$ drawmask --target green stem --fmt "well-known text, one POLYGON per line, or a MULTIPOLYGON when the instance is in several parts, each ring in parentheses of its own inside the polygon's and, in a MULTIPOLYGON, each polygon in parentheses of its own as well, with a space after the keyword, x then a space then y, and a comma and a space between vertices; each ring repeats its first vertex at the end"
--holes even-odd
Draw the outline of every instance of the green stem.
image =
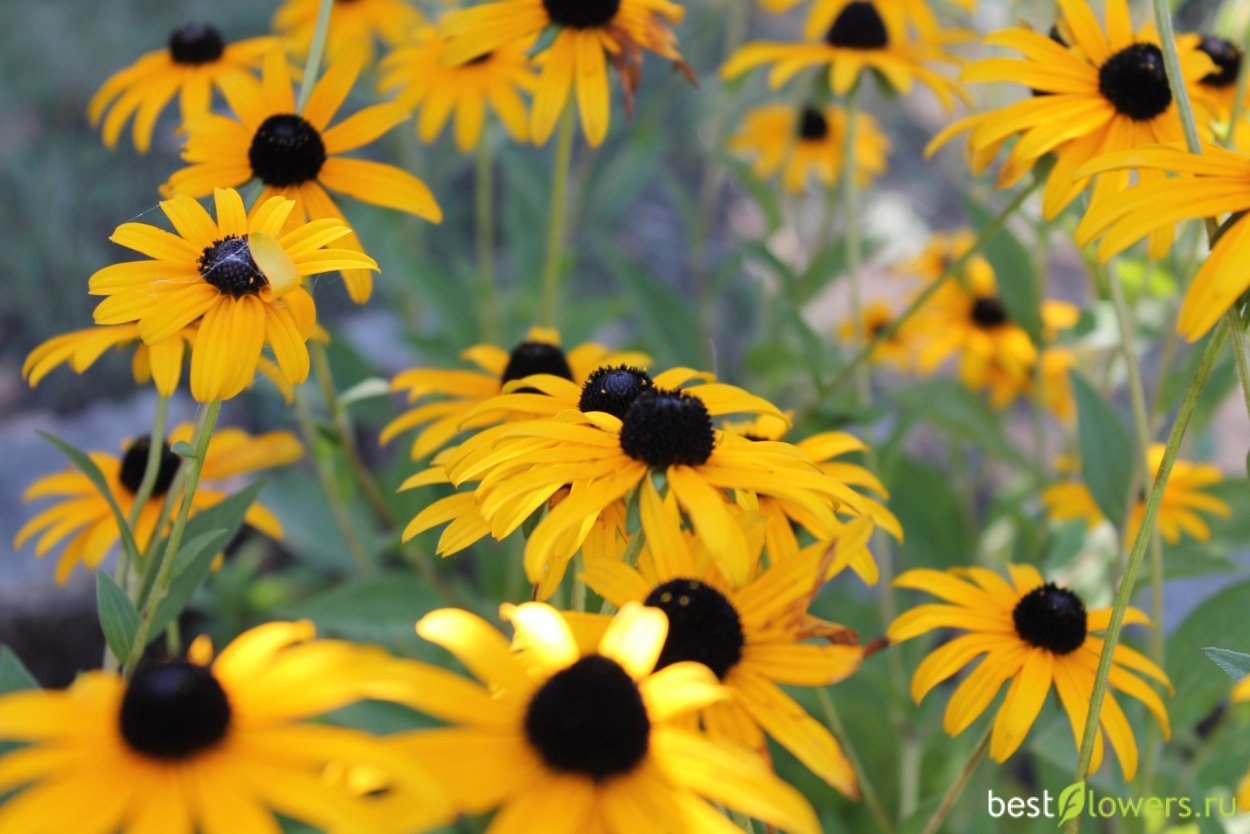
MULTIPOLYGON (((1149 540, 1154 529, 1163 495, 1183 439, 1201 394, 1210 376, 1221 348, 1228 334, 1227 319, 1220 322, 1205 348, 1185 395, 1170 433, 1161 463, 1146 502, 1143 518, 1131 550, 1124 574, 1118 587, 1095 678, 1074 781, 1084 781, 1089 772, 1110 670, 1137 575, 1149 540)), ((1065 834, 1077 834, 1080 822, 1079 817, 1068 822, 1065 827, 1065 834)), ((1155 623, 1157 629, 1162 623, 1155 623)))
POLYGON ((183 539, 207 450, 220 412, 221 400, 214 400, 206 406, 194 439, 194 455, 183 462, 185 485, 181 494, 181 502, 165 548, 161 557, 153 588, 142 611, 125 665, 126 677, 132 675, 145 650, 154 617, 160 602, 168 593, 172 579, 172 568, 183 539))
POLYGON ((305 107, 313 89, 322 61, 326 43, 331 13, 335 0, 320 0, 313 38, 306 60, 296 105, 297 112, 302 112, 305 107))
POLYGON ((479 273, 479 312, 482 334, 485 341, 494 344, 500 341, 499 303, 496 286, 494 213, 493 200, 493 155, 492 146, 488 136, 482 135, 478 145, 476 155, 475 188, 475 219, 476 249, 479 273))
POLYGON ((562 269, 566 220, 568 183, 574 132, 574 105, 569 101, 560 119, 553 172, 546 245, 547 249, 542 274, 542 287, 540 321, 543 326, 556 327, 558 320, 559 287, 562 269))
POLYGON ((967 785, 989 748, 992 728, 987 728, 979 742, 966 762, 960 773, 948 788, 939 806, 931 817, 923 830, 922 834, 936 834, 949 815, 959 797, 967 785))
POLYGON ((1240 316, 1235 308, 1230 308, 1225 315, 1225 320, 1228 324, 1237 373, 1247 413, 1250 414, 1250 363, 1248 365, 1245 326, 1240 316))
MULTIPOLYGON (((867 348, 869 340, 862 313, 863 306, 861 281, 862 251, 859 204, 859 189, 856 174, 856 146, 859 106, 859 86, 857 85, 849 92, 845 103, 846 123, 843 150, 842 179, 842 194, 844 213, 847 264, 851 287, 851 312, 855 333, 855 343, 862 350, 867 348)), ((871 403, 870 363, 865 362, 855 365, 855 388, 858 402, 864 407, 871 403)))
POLYGON ((827 687, 816 687, 817 698, 827 726, 839 742, 856 776, 864 802, 882 834, 893 834, 894 827, 880 800, 879 796, 847 734, 843 723, 827 687))

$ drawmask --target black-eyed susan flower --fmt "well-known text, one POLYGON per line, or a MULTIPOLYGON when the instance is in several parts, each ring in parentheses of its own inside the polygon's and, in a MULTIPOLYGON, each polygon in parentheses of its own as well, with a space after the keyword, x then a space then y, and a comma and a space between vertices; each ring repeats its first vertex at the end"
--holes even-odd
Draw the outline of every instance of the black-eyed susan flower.
MULTIPOLYGON (((481 404, 502 394, 509 383, 535 375, 566 379, 574 386, 572 400, 558 399, 559 410, 575 406, 581 389, 593 371, 603 366, 621 365, 646 367, 651 361, 645 353, 612 350, 594 342, 582 343, 566 351, 562 348, 558 331, 550 328, 531 328, 525 340, 509 351, 495 345, 479 344, 464 351, 461 357, 481 370, 415 368, 398 373, 391 382, 392 390, 405 392, 410 405, 436 395, 438 400, 423 403, 398 417, 383 428, 380 440, 384 444, 400 434, 424 426, 413 441, 412 459, 420 459, 440 449, 461 433, 491 425, 503 418, 500 414, 479 412, 470 420, 470 415, 481 404)), ((551 414, 542 401, 532 400, 527 405, 540 407, 539 414, 551 414)))
POLYGON ((1081 170, 1091 173, 1132 168, 1157 175, 1092 206, 1078 234, 1082 244, 1100 236, 1098 255, 1105 261, 1145 236, 1183 220, 1231 215, 1221 230, 1221 234, 1187 290, 1178 318, 1178 332, 1194 341, 1208 331, 1250 285, 1250 276, 1243 267, 1250 256, 1250 223, 1246 219, 1246 210, 1250 208, 1250 156, 1208 144, 1201 155, 1192 154, 1178 146, 1144 148, 1095 160, 1081 170), (1182 175, 1168 178, 1167 173, 1182 175))
MULTIPOLYGON (((56 500, 23 525, 13 543, 15 551, 34 539, 36 556, 40 558, 64 542, 65 548, 57 561, 56 582, 64 584, 78 563, 95 570, 116 544, 122 534, 108 501, 81 471, 71 468, 36 480, 22 495, 26 502, 49 498, 56 500)), ((200 485, 193 498, 192 513, 217 505, 229 495, 219 484, 241 475, 290 464, 304 455, 300 442, 289 432, 273 432, 253 437, 240 429, 224 428, 213 433, 202 467, 200 485)), ((132 517, 151 448, 151 438, 145 434, 128 442, 121 457, 105 452, 91 452, 90 457, 103 474, 111 494, 125 517, 132 517)), ((169 448, 180 441, 191 442, 194 430, 190 423, 175 427, 159 448, 160 464, 151 495, 138 514, 133 532, 137 547, 144 550, 161 523, 164 500, 174 483, 182 459, 169 448)), ((258 503, 251 505, 245 516, 246 522, 267 535, 281 540, 284 529, 274 513, 258 503)))
POLYGON ((846 95, 866 70, 875 70, 898 92, 907 94, 917 80, 929 87, 947 108, 952 108, 958 89, 954 82, 932 69, 929 64, 956 64, 960 61, 945 51, 951 42, 967 39, 962 31, 946 31, 916 38, 894 14, 882 14, 877 5, 889 5, 879 0, 853 0, 844 4, 821 39, 806 43, 757 42, 745 45, 732 55, 720 72, 727 79, 733 79, 759 66, 773 64, 768 83, 774 88, 780 87, 800 72, 811 67, 827 65, 830 86, 835 94, 846 95))
MULTIPOLYGON (((1215 65, 1215 69, 1200 78, 1193 90, 1196 99, 1208 106, 1217 118, 1227 121, 1235 108, 1238 79, 1244 57, 1242 51, 1236 44, 1215 35, 1198 36, 1197 49, 1208 56, 1215 65)), ((1242 101, 1243 108, 1247 101, 1242 101)))
MULTIPOLYGON (((1222 482, 1223 476, 1218 466, 1177 459, 1174 464, 1171 476, 1166 484, 1156 520, 1159 532, 1168 543, 1177 544, 1184 533, 1201 542, 1209 541, 1212 533, 1202 514, 1228 518, 1232 511, 1225 501, 1203 491, 1222 482)), ((1091 529, 1106 520, 1086 485, 1081 480, 1069 480, 1052 485, 1042 492, 1041 499, 1051 518, 1057 521, 1084 520, 1091 529)), ((1125 539, 1130 542, 1135 539, 1145 511, 1145 494, 1133 504, 1125 530, 1125 539)), ((1163 444, 1152 444, 1148 453, 1151 481, 1157 473, 1165 448, 1163 444)), ((1059 471, 1076 472, 1078 468, 1072 461, 1060 460, 1059 471)))
MULTIPOLYGON (((1104 640, 1093 635, 1108 628, 1112 610, 1108 608, 1088 612, 1081 598, 1070 589, 1046 582, 1033 566, 1010 565, 1011 584, 989 569, 913 570, 902 574, 894 584, 939 596, 946 604, 924 604, 899 616, 887 630, 890 640, 898 643, 941 628, 965 632, 931 652, 916 670, 910 691, 916 702, 979 657, 985 656, 955 690, 945 710, 944 731, 953 736, 965 731, 990 705, 1005 682, 1011 685, 994 718, 989 752, 994 761, 1004 762, 1022 743, 1043 707, 1053 683, 1079 746, 1085 727, 1097 668, 1104 640)), ((1141 701, 1156 718, 1167 738, 1171 731, 1166 708, 1160 696, 1137 672, 1169 688, 1168 676, 1149 659, 1121 643, 1115 649, 1091 762, 1093 771, 1101 765, 1105 732, 1127 781, 1137 773, 1138 751, 1133 732, 1114 690, 1141 701)), ((1149 624, 1144 613, 1129 607, 1124 623, 1149 624)))
MULTIPOLYGON (((893 0, 880 5, 879 12, 884 18, 891 19, 893 27, 900 30, 909 25, 925 34, 940 32, 939 19, 931 7, 930 0, 893 0)), ((852 0, 814 0, 805 21, 804 37, 815 38, 828 29, 852 0)), ((773 13, 781 13, 798 4, 799 0, 760 0, 760 6, 773 13)), ((975 0, 953 0, 963 8, 970 11, 974 6, 975 0)))
MULTIPOLYGON (((217 188, 237 187, 256 179, 265 186, 257 202, 261 203, 275 195, 295 201, 283 230, 288 232, 310 219, 343 218, 331 192, 415 215, 435 223, 441 220, 441 210, 424 182, 396 166, 343 155, 364 147, 409 117, 404 109, 392 103, 372 105, 334 125, 330 124, 356 81, 362 67, 362 54, 353 48, 331 64, 317 82, 302 113, 297 113, 289 66, 282 50, 271 50, 265 57, 262 81, 233 84, 224 91, 236 118, 213 114, 187 123, 183 158, 191 165, 174 173, 162 188, 165 193, 203 197, 217 188)), ((359 304, 367 300, 372 290, 372 265, 345 264, 341 267, 350 297, 359 304)), ((339 246, 364 252, 355 233, 340 238, 339 246)))
POLYGON ((994 361, 988 366, 986 374, 986 390, 990 404, 993 408, 1001 410, 1010 406, 1019 399, 1037 400, 1058 419, 1067 421, 1075 417, 1075 403, 1071 385, 1070 371, 1077 363, 1076 355, 1069 349, 1062 347, 1048 347, 1041 350, 1037 363, 1030 367, 1027 377, 1022 378, 994 361))
POLYGON ((306 343, 316 327, 315 304, 303 285, 304 277, 344 269, 377 270, 375 261, 356 250, 324 248, 351 233, 339 219, 327 218, 291 226, 288 221, 296 206, 295 201, 275 196, 257 205, 249 216, 238 193, 231 189, 215 190, 215 220, 198 202, 183 194, 159 204, 177 234, 150 225, 131 222, 119 226, 109 239, 150 259, 124 262, 100 269, 88 280, 91 294, 108 296, 94 309, 95 322, 105 325, 136 323, 138 334, 148 346, 160 343, 194 325, 197 329, 191 352, 191 394, 200 402, 233 398, 252 383, 264 345, 270 346, 282 375, 294 386, 308 376, 310 361, 306 343))
MULTIPOLYGON (((864 305, 858 321, 849 317, 841 323, 837 330, 838 339, 852 346, 858 341, 861 329, 866 340, 870 343, 895 322, 897 314, 888 302, 874 301, 864 305)), ((872 349, 869 360, 876 364, 892 366, 903 371, 913 370, 916 364, 916 354, 915 345, 912 338, 913 328, 910 319, 900 323, 872 349)))
POLYGON ((228 43, 217 29, 208 24, 190 24, 173 31, 166 48, 143 55, 133 64, 109 77, 88 103, 88 115, 92 126, 98 126, 103 119, 102 139, 109 149, 114 147, 126 123, 133 116, 133 136, 135 148, 143 154, 149 149, 155 121, 172 98, 177 94, 183 123, 210 113, 214 87, 220 88, 240 78, 249 79, 260 66, 264 53, 275 45, 276 38, 263 37, 228 43))
MULTIPOLYGON (((1018 137, 998 178, 998 188, 1014 186, 1042 157, 1053 153, 1056 161, 1048 176, 1043 196, 1043 216, 1052 220, 1091 184, 1090 177, 1077 174, 1082 165, 1104 154, 1160 142, 1180 141, 1184 134, 1165 70, 1157 33, 1150 23, 1133 33, 1127 0, 1106 0, 1106 29, 1100 27, 1086 0, 1059 0, 1064 31, 1071 34, 1073 44, 1021 27, 988 35, 986 44, 1017 50, 1023 58, 987 58, 966 67, 961 80, 980 83, 1019 83, 1037 93, 1002 109, 979 114, 957 121, 939 134, 927 148, 930 154, 953 137, 967 131, 970 163, 975 173, 985 169, 1010 137, 1018 137)), ((1177 42, 1184 81, 1190 90, 1215 66, 1190 40, 1177 42)), ((1091 209, 1128 185, 1128 171, 1094 177, 1091 194, 1091 209)), ((1170 235, 1159 235, 1153 242, 1157 255, 1170 246, 1170 235)))
MULTIPOLYGON (((833 186, 839 181, 844 168, 846 112, 836 104, 818 108, 810 105, 797 110, 785 104, 759 107, 745 115, 741 129, 729 140, 730 151, 754 158, 753 174, 761 179, 768 179, 781 170, 782 185, 788 192, 798 193, 814 178, 825 186, 833 186)), ((866 186, 885 170, 889 142, 870 115, 863 114, 856 127, 855 176, 859 186, 866 186)))
POLYGON ((480 140, 488 109, 494 113, 514 142, 527 142, 529 135, 528 105, 521 93, 532 94, 536 88, 537 79, 524 42, 508 43, 465 64, 448 65, 442 57, 447 43, 434 27, 423 27, 409 40, 395 47, 383 60, 380 67, 379 90, 394 94, 395 103, 416 112, 417 135, 424 143, 432 143, 454 115, 454 135, 457 148, 464 153, 475 147, 480 140))
POLYGON ((605 629, 597 645, 583 653, 567 623, 555 609, 540 603, 502 606, 502 616, 514 625, 516 653, 494 628, 470 612, 446 609, 427 614, 417 625, 418 634, 453 653, 478 680, 470 680, 436 668, 411 664, 412 685, 392 697, 449 723, 449 727, 391 736, 394 745, 417 762, 438 763, 432 770, 458 810, 474 815, 494 810, 492 832, 542 831, 551 834, 633 834, 666 825, 684 832, 720 832, 734 829, 713 803, 767 822, 791 834, 818 834, 821 826, 801 794, 775 777, 760 758, 740 748, 721 746, 682 725, 685 716, 730 696, 704 665, 680 661, 655 671, 669 628, 663 611, 628 602, 605 629))
POLYGON ((640 77, 644 51, 656 52, 690 75, 677 47, 677 40, 670 27, 683 19, 685 8, 669 0, 500 0, 451 11, 442 19, 440 30, 451 40, 443 55, 449 63, 463 63, 512 44, 530 45, 543 30, 554 29, 555 35, 534 58, 542 68, 531 114, 531 139, 539 145, 548 141, 574 89, 584 135, 591 146, 599 146, 607 135, 611 111, 608 63, 618 71, 629 108, 640 77))
MULTIPOLYGON (((421 25, 424 18, 420 11, 405 0, 333 0, 326 43, 326 55, 333 61, 350 50, 359 49, 368 63, 372 61, 376 42, 380 41, 388 46, 393 46, 403 41, 414 28, 421 25)), ((286 0, 274 14, 273 29, 283 35, 289 48, 299 57, 307 55, 314 36, 321 0, 286 0)))
MULTIPOLYGON (((92 831, 132 834, 229 834, 280 831, 276 814, 334 831, 387 830, 377 808, 323 777, 329 766, 341 763, 391 763, 397 758, 380 740, 359 731, 304 721, 371 696, 374 681, 382 679, 393 660, 379 651, 338 641, 316 640, 311 622, 265 624, 239 636, 214 659, 206 638, 193 642, 188 659, 142 664, 128 681, 114 672, 84 672, 66 691, 26 691, 0 696, 0 738, 26 743, 0 756, 0 790, 26 787, 0 806, 0 828, 8 834, 33 834, 80 829, 87 813, 92 831)), ((405 813, 415 830, 440 823, 451 815, 446 799, 413 763, 401 770, 405 813)))
MULTIPOLYGON (((696 538, 683 531, 680 513, 672 493, 662 498, 648 480, 643 482, 639 503, 642 528, 646 541, 635 568, 616 558, 586 560, 585 582, 608 602, 619 607, 635 601, 664 611, 669 621, 668 633, 657 663, 658 670, 687 660, 705 664, 732 693, 732 697, 700 709, 699 718, 709 735, 767 754, 767 734, 833 787, 852 798, 859 795, 854 771, 835 738, 777 685, 827 686, 845 679, 858 668, 863 654, 852 631, 807 615, 807 607, 828 572, 830 543, 816 543, 794 557, 759 569, 747 583, 729 583, 696 538)), ((597 643, 610 618, 568 615, 570 624, 582 645, 597 643)), ((757 553, 763 542, 762 532, 755 536, 757 553)), ((744 515, 747 529, 753 516, 744 515)))

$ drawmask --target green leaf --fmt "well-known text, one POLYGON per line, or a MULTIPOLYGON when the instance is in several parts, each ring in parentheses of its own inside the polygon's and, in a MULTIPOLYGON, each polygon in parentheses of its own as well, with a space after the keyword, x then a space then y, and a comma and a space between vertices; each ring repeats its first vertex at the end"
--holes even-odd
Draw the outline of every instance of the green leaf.
MULTIPOLYGON (((1042 299, 1034 261, 1025 247, 1008 227, 1004 227, 986 245, 982 253, 995 272, 999 296, 1013 321, 1026 331, 1036 344, 1040 344, 1043 322, 1041 313, 1042 299)), ((991 214, 969 200, 969 211, 976 228, 984 228, 992 219, 991 214)))
POLYGON ((327 635, 360 642, 379 643, 394 647, 418 648, 422 643, 415 633, 415 624, 420 617, 443 604, 436 592, 423 579, 403 574, 393 574, 374 578, 354 579, 295 603, 279 607, 274 616, 293 619, 311 619, 327 635))
POLYGON ((651 275, 648 270, 630 261, 622 255, 614 259, 617 275, 633 302, 633 306, 651 342, 664 348, 664 354, 672 363, 689 364, 698 362, 704 351, 699 342, 700 327, 691 311, 693 307, 671 287, 651 275))
POLYGON ((1218 648, 1204 648, 1203 651, 1209 659, 1230 675, 1236 681, 1240 681, 1250 674, 1250 655, 1230 650, 1218 648))
POLYGON ((949 475, 905 456, 900 458, 890 473, 887 483, 890 491, 889 507, 896 514, 906 531, 909 562, 918 566, 946 567, 967 564, 973 556, 975 539, 959 495, 954 493, 949 475))
POLYGON ((1031 464, 1005 436, 999 418, 986 402, 954 379, 936 378, 912 383, 889 394, 905 411, 921 415, 925 420, 946 430, 956 437, 967 441, 988 454, 1025 469, 1031 468, 1031 464))
POLYGON ((339 394, 339 403, 344 408, 359 401, 388 395, 390 391, 390 385, 388 380, 378 377, 373 377, 361 381, 339 394))
POLYGON ((97 600, 99 621, 107 644, 114 657, 124 659, 129 657, 134 636, 139 623, 139 617, 130 599, 105 570, 97 570, 97 600))
POLYGON ((6 646, 0 645, 0 694, 40 688, 35 678, 14 652, 6 646))
POLYGON ((1250 581, 1243 581, 1203 601, 1170 635, 1166 648, 1166 671, 1177 690, 1168 705, 1173 725, 1178 732, 1196 725, 1224 703, 1230 693, 1228 676, 1213 664, 1200 647, 1227 644, 1245 632, 1245 612, 1250 609, 1250 581))
POLYGON ((1123 519, 1127 505, 1134 468, 1134 448, 1128 429, 1115 411, 1078 371, 1071 371, 1071 377, 1078 413, 1078 429, 1081 458, 1082 476, 1092 496, 1104 515, 1118 526, 1123 519))
POLYGON ((177 456, 184 458, 195 458, 195 450, 193 446, 186 441, 178 441, 171 446, 170 451, 177 456))
POLYGON ((139 551, 126 518, 108 486, 107 479, 89 456, 48 432, 39 431, 38 434, 56 447, 83 473, 106 501, 120 530, 123 546, 132 562, 136 562, 140 559, 139 551))
POLYGON ((1084 781, 1079 781, 1068 786, 1059 794, 1057 806, 1060 817, 1058 824, 1059 827, 1081 815, 1086 803, 1086 791, 1084 781))

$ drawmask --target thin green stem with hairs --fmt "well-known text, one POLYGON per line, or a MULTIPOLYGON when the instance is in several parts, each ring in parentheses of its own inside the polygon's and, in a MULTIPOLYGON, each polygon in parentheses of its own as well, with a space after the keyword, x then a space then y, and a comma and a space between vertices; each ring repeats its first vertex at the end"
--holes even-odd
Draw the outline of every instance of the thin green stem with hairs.
POLYGON ((331 13, 335 0, 320 0, 313 36, 305 64, 300 88, 298 92, 296 110, 302 113, 310 96, 321 67, 327 38, 331 13))
POLYGON ((937 834, 972 777, 990 747, 992 726, 987 728, 966 762, 960 773, 948 788, 939 806, 927 822, 922 834, 937 834))
POLYGON ((568 102, 559 122, 553 171, 546 244, 547 248, 542 272, 540 322, 544 327, 557 327, 561 275, 564 257, 569 173, 570 172, 574 132, 574 104, 568 102))

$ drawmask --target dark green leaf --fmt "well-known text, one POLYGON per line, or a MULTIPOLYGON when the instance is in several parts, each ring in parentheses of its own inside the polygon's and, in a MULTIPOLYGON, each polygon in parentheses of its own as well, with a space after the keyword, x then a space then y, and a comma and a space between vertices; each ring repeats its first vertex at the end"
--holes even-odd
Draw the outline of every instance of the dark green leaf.
POLYGON ((1134 468, 1134 448, 1128 429, 1114 409, 1089 383, 1078 371, 1071 371, 1071 377, 1078 413, 1078 429, 1081 458, 1082 476, 1092 496, 1105 516, 1117 525, 1122 521, 1127 505, 1134 468))
POLYGON ((170 451, 177 456, 184 458, 191 458, 195 457, 195 450, 193 446, 186 441, 179 441, 170 446, 170 451))
POLYGON ((275 616, 294 619, 308 618, 315 622, 320 633, 354 641, 380 643, 392 646, 418 646, 420 642, 415 633, 415 623, 425 614, 441 605, 441 600, 426 581, 408 575, 395 574, 375 578, 350 580, 338 586, 298 602, 278 608, 275 616))
POLYGON ((121 659, 129 658, 132 643, 139 621, 139 617, 130 599, 105 570, 97 570, 97 600, 99 621, 107 644, 115 657, 121 659))
POLYGON ((37 681, 15 653, 6 646, 0 645, 0 694, 12 692, 39 688, 37 681))
POLYGON ((135 563, 139 560, 139 552, 125 516, 121 510, 109 488, 106 478, 89 456, 50 433, 39 431, 40 435, 59 449, 88 479, 106 501, 120 530, 123 544, 129 558, 135 563))
POLYGON ((651 275, 648 270, 622 257, 616 259, 616 274, 633 301, 633 307, 652 343, 664 348, 664 355, 672 364, 689 364, 698 362, 704 351, 699 341, 700 325, 691 311, 693 307, 671 287, 651 275))
POLYGON ((984 400, 953 379, 934 378, 917 382, 898 389, 890 394, 904 411, 922 416, 927 421, 944 429, 957 438, 967 441, 988 454, 1027 469, 1031 464, 1004 435, 1000 419, 984 400))
POLYGON ((909 564, 939 567, 968 564, 973 557, 975 538, 959 495, 952 489, 951 478, 945 473, 905 456, 899 459, 890 474, 888 485, 890 492, 889 508, 897 515, 907 535, 906 545, 909 564))
POLYGON ((1169 712, 1178 733, 1197 724, 1227 699, 1231 688, 1228 676, 1213 664, 1202 651, 1203 647, 1224 644, 1240 639, 1245 632, 1246 611, 1250 609, 1250 582, 1243 581, 1205 600, 1171 633, 1166 647, 1167 673, 1177 690, 1169 703, 1169 712))
POLYGON ((1204 648, 1203 652, 1217 665, 1231 676, 1236 681, 1240 681, 1250 674, 1250 655, 1230 650, 1218 648, 1204 648))

